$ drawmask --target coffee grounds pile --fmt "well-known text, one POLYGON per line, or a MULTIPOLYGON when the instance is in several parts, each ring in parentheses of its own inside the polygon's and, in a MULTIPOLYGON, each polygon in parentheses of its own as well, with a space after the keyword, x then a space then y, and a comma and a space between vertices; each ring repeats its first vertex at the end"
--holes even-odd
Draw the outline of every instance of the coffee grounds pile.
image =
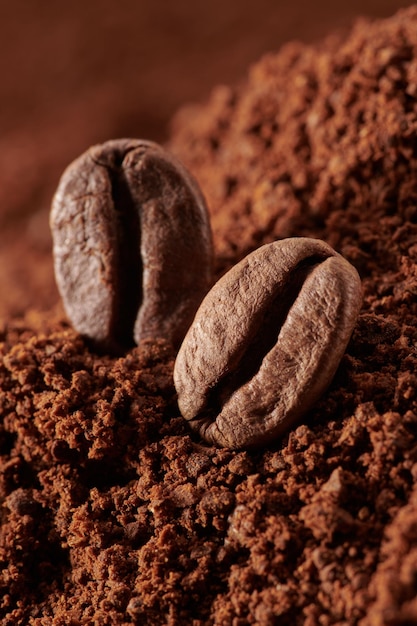
POLYGON ((331 387, 298 427, 268 449, 235 452, 208 446, 191 433, 178 411, 172 377, 175 354, 161 341, 145 342, 120 359, 98 354, 53 311, 45 322, 33 312, 0 328, 0 491, 2 499, 0 549, 0 618, 3 625, 65 626, 146 624, 159 625, 392 625, 417 624, 417 8, 376 23, 358 22, 346 39, 332 37, 314 48, 292 43, 261 60, 238 88, 218 87, 207 105, 186 108, 174 119, 171 146, 199 179, 211 207, 218 276, 255 247, 278 238, 303 235, 325 239, 357 267, 363 281, 364 303, 356 329, 331 387))

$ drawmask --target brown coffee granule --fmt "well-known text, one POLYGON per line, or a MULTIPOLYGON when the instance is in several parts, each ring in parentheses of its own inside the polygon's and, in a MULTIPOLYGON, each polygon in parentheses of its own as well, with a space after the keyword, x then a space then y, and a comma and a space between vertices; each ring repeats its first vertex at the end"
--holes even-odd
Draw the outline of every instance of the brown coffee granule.
POLYGON ((345 40, 332 37, 314 48, 293 43, 259 61, 239 88, 219 87, 207 105, 184 109, 175 120, 171 146, 199 179, 212 210, 219 275, 250 250, 277 238, 302 235, 324 239, 358 268, 364 284, 364 303, 357 327, 331 387, 299 426, 270 450, 233 452, 204 445, 179 415, 172 380, 174 355, 163 342, 143 343, 118 360, 98 354, 53 314, 44 323, 33 313, 0 329, 0 491, 2 499, 0 545, 0 621, 6 625, 64 626, 148 624, 193 625, 401 625, 417 623, 416 589, 417 369, 417 174, 417 7, 376 23, 359 22, 345 40))

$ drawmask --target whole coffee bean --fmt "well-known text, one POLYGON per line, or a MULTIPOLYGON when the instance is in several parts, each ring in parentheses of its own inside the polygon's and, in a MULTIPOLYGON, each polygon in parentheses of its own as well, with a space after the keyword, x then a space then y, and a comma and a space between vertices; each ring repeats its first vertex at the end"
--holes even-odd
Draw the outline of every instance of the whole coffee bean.
POLYGON ((71 164, 63 174, 52 204, 51 223, 56 281, 69 319, 78 331, 104 347, 119 351, 145 338, 162 337, 177 347, 181 342, 211 281, 212 255, 212 238, 205 202, 196 182, 180 163, 154 142, 122 138, 94 146, 71 164))
POLYGON ((181 413, 208 442, 231 448, 238 448, 269 443, 283 434, 316 402, 333 377, 350 338, 361 304, 361 285, 356 269, 324 242, 306 238, 292 238, 265 245, 246 257, 218 281, 204 299, 186 336, 176 359, 174 377, 181 413))

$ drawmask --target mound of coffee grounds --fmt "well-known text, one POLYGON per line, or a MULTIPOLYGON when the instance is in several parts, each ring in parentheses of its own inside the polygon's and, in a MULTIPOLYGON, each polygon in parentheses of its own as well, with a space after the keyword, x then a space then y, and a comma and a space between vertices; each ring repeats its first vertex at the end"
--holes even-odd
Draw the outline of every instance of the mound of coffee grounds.
POLYGON ((360 318, 331 387, 298 427, 269 449, 235 452, 205 445, 179 415, 171 376, 175 355, 162 341, 144 342, 119 359, 98 354, 53 311, 46 320, 33 312, 0 328, 0 520, 0 616, 2 625, 210 625, 402 625, 416 623, 417 521, 417 351, 417 7, 375 23, 359 22, 344 40, 333 36, 315 48, 292 43, 252 67, 246 82, 236 88, 218 87, 207 105, 186 108, 174 119, 171 146, 199 180, 213 215, 218 276, 255 247, 278 238, 300 235, 324 239, 356 266, 363 280, 364 302, 360 318))

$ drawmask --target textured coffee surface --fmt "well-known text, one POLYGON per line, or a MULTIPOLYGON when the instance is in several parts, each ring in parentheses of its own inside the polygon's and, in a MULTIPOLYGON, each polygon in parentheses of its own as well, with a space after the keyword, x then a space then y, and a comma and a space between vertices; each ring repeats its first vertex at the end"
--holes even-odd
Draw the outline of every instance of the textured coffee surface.
POLYGON ((204 299, 184 340, 176 360, 174 378, 181 413, 208 442, 234 448, 271 443, 290 428, 315 402, 334 376, 351 334, 361 305, 361 289, 359 277, 355 268, 323 242, 306 238, 291 238, 263 246, 249 255, 220 279, 204 299))
POLYGON ((119 349, 149 337, 164 338, 176 345, 180 343, 210 282, 212 266, 211 232, 204 200, 195 181, 177 161, 155 143, 137 140, 115 140, 91 148, 67 168, 61 180, 53 202, 51 217, 56 280, 69 318, 78 331, 102 345, 119 349))
POLYGON ((185 110, 177 119, 171 146, 199 179, 212 211, 218 276, 254 248, 283 236, 307 236, 326 240, 359 270, 364 291, 363 308, 334 380, 304 421, 269 449, 234 451, 205 444, 179 414, 172 379, 175 354, 159 341, 143 342, 119 359, 93 352, 79 335, 51 315, 40 317, 30 310, 25 320, 0 326, 0 622, 8 626, 173 625, 385 626, 416 623, 417 409, 417 155, 417 119, 415 89, 417 82, 417 10, 411 9, 393 18, 372 24, 359 22, 345 41, 333 37, 313 48, 294 43, 258 62, 240 88, 220 88, 206 106, 185 110))

